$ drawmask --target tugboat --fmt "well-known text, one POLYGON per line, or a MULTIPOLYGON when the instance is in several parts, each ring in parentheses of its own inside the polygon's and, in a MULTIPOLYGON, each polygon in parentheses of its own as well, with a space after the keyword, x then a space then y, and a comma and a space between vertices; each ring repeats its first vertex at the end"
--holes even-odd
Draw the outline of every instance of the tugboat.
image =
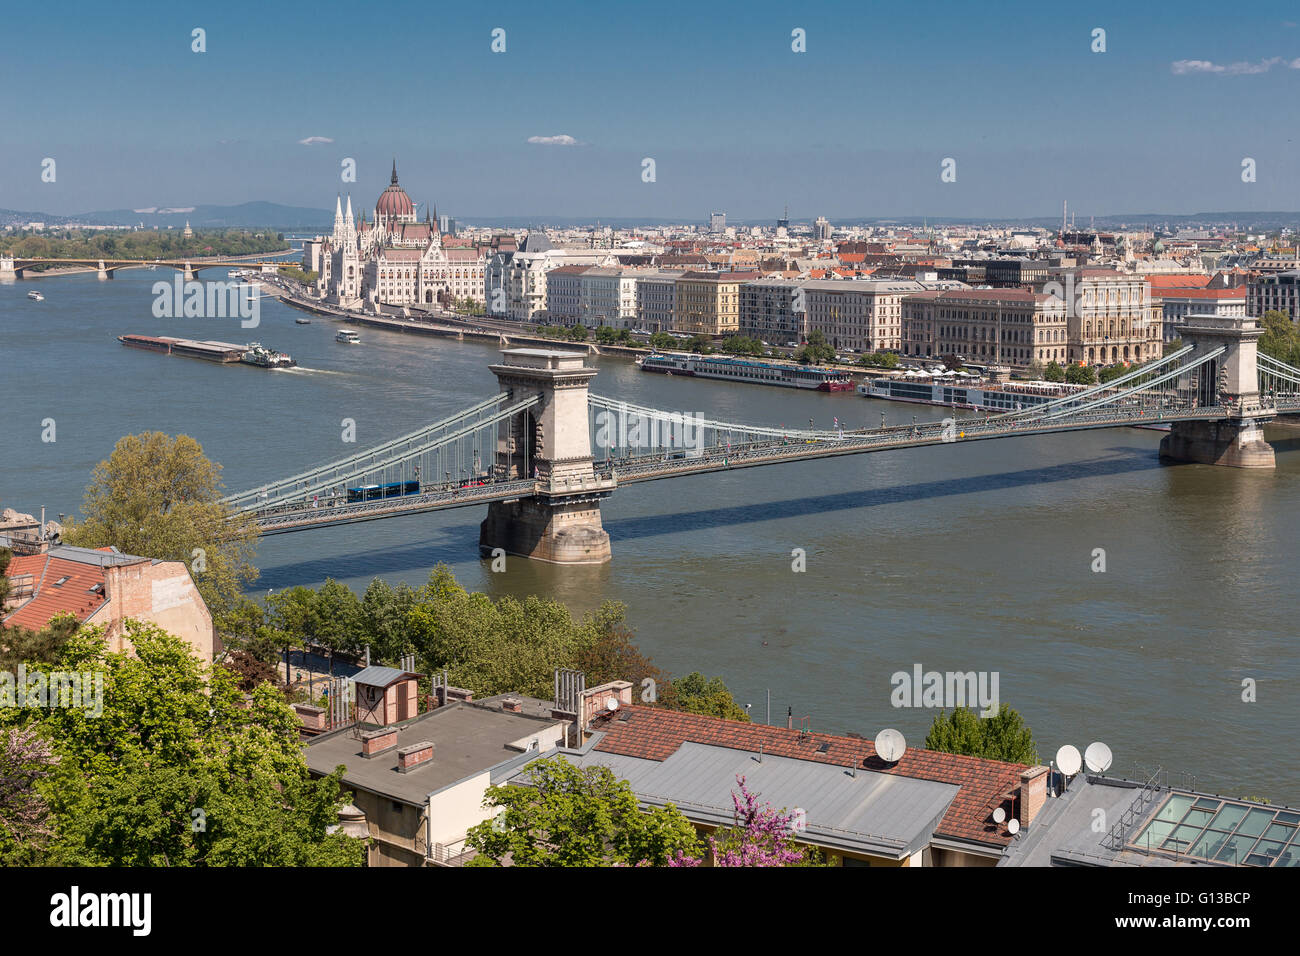
POLYGON ((29 291, 27 294, 27 298, 31 300, 38 301, 44 301, 44 295, 38 291, 29 291))
POLYGON ((295 367, 296 363, 288 354, 263 347, 258 341, 249 344, 247 349, 240 358, 241 363, 270 369, 295 367))

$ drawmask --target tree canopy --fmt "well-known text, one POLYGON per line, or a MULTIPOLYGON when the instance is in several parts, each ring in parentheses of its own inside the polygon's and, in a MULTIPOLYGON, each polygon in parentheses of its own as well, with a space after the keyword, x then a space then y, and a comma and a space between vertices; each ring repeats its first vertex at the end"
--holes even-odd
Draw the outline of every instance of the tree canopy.
POLYGON ((13 813, 0 808, 0 848, 5 862, 79 866, 202 866, 206 865, 357 866, 363 860, 364 844, 329 829, 339 821, 341 767, 330 777, 311 779, 298 742, 298 719, 279 693, 263 683, 248 698, 238 690, 238 676, 221 665, 206 666, 193 657, 188 644, 156 627, 127 621, 126 633, 135 653, 108 653, 101 628, 85 628, 70 639, 56 666, 61 670, 98 675, 103 687, 96 713, 88 707, 20 707, 0 709, 0 743, 9 740, 0 769, 18 761, 9 778, 29 781, 6 797, 0 783, 0 805, 17 806, 29 819, 43 811, 41 833, 7 823, 13 813), (47 757, 31 741, 43 741, 47 757), (25 735, 14 747, 14 732, 25 735))
POLYGON ((66 528, 63 537, 67 543, 87 547, 114 546, 125 553, 186 563, 215 620, 238 607, 244 588, 258 576, 253 561, 256 536, 255 524, 248 516, 235 516, 222 500, 221 467, 208 459, 197 441, 186 435, 171 437, 159 431, 121 437, 107 460, 96 465, 82 505, 83 519, 66 528))
POLYGON ((1030 730, 1019 713, 1003 702, 996 714, 984 719, 968 708, 958 707, 950 714, 943 710, 935 717, 924 743, 925 749, 1010 762, 1034 765, 1038 763, 1037 750, 1030 730))
POLYGON ((579 768, 560 756, 532 763, 526 774, 527 785, 503 785, 487 788, 483 807, 500 809, 495 818, 470 828, 467 845, 478 852, 468 866, 500 866, 508 859, 513 866, 584 867, 622 865, 665 865, 678 856, 695 857, 704 850, 691 823, 672 804, 643 812, 628 782, 617 778, 606 766, 579 768))

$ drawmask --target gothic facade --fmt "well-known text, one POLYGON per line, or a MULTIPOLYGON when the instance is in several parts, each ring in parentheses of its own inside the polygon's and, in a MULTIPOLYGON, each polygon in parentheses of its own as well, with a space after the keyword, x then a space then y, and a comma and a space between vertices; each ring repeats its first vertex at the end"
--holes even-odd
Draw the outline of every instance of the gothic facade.
POLYGON ((420 221, 411 198, 399 184, 394 161, 390 183, 377 200, 370 220, 355 218, 350 195, 344 208, 342 197, 337 198, 333 232, 312 244, 310 266, 318 272, 317 292, 323 299, 349 308, 384 306, 430 306, 460 298, 484 302, 484 281, 487 258, 486 250, 472 247, 445 247, 435 211, 420 221))

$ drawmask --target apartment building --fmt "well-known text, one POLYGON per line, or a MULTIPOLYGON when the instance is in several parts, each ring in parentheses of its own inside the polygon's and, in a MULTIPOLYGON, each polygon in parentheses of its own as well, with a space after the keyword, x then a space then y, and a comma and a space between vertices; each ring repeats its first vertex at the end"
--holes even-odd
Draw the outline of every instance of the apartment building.
POLYGON ((1294 323, 1300 319, 1300 270, 1294 270, 1282 271, 1250 280, 1247 287, 1247 314, 1260 318, 1267 310, 1285 311, 1294 323))
POLYGON ((1166 343, 1180 337, 1182 324, 1188 315, 1247 316, 1247 290, 1241 286, 1233 288, 1165 288, 1159 296, 1162 318, 1162 338, 1166 343))
POLYGON ((760 279, 740 285, 739 334, 779 346, 802 342, 806 338, 807 330, 806 281, 783 279, 760 279))
POLYGON ((667 331, 673 327, 676 283, 681 276, 681 272, 663 272, 639 273, 635 280, 635 309, 637 326, 651 332, 667 331))
POLYGON ((588 267, 583 265, 571 265, 555 267, 546 272, 546 301, 545 318, 548 323, 563 325, 574 325, 580 322, 582 294, 581 276, 588 267))
POLYGON ((717 336, 739 333, 739 289, 741 284, 758 278, 758 274, 751 272, 695 272, 684 273, 677 281, 675 291, 673 329, 684 333, 717 336))
POLYGON ((830 280, 808 280, 803 286, 807 307, 806 334, 819 330, 835 348, 866 352, 885 351, 901 352, 903 348, 903 302, 908 296, 929 290, 936 291, 964 289, 964 283, 953 281, 940 282, 905 279, 830 280))
POLYGON ((1151 296, 1149 284, 1143 276, 1125 274, 1097 267, 1065 270, 1055 270, 1041 289, 1058 294, 1063 290, 1069 306, 1069 338, 1068 361, 1094 365, 1104 365, 1122 362, 1144 362, 1160 356, 1163 351, 1163 305, 1151 296))
POLYGON ((931 358, 953 355, 970 362, 1024 368, 1036 361, 1045 364, 1051 361, 1065 362, 1068 354, 1068 328, 1066 303, 1056 296, 1019 289, 963 289, 943 291, 926 291, 906 296, 902 303, 902 355, 931 358))
POLYGON ((580 324, 594 328, 604 325, 616 329, 631 328, 634 323, 636 312, 636 277, 634 272, 620 267, 593 266, 584 270, 580 276, 580 324))

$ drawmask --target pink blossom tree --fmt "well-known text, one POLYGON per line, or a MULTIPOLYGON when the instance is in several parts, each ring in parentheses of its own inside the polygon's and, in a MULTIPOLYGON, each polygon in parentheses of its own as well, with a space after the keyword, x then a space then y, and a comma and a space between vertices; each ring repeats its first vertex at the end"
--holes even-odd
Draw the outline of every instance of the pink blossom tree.
MULTIPOLYGON (((732 790, 735 825, 719 830, 717 834, 708 838, 715 865, 727 867, 776 867, 809 865, 813 860, 810 852, 794 843, 794 814, 777 810, 767 803, 760 804, 757 794, 749 792, 743 775, 737 775, 738 791, 732 790)), ((678 853, 667 865, 674 867, 701 866, 701 860, 678 853)))

